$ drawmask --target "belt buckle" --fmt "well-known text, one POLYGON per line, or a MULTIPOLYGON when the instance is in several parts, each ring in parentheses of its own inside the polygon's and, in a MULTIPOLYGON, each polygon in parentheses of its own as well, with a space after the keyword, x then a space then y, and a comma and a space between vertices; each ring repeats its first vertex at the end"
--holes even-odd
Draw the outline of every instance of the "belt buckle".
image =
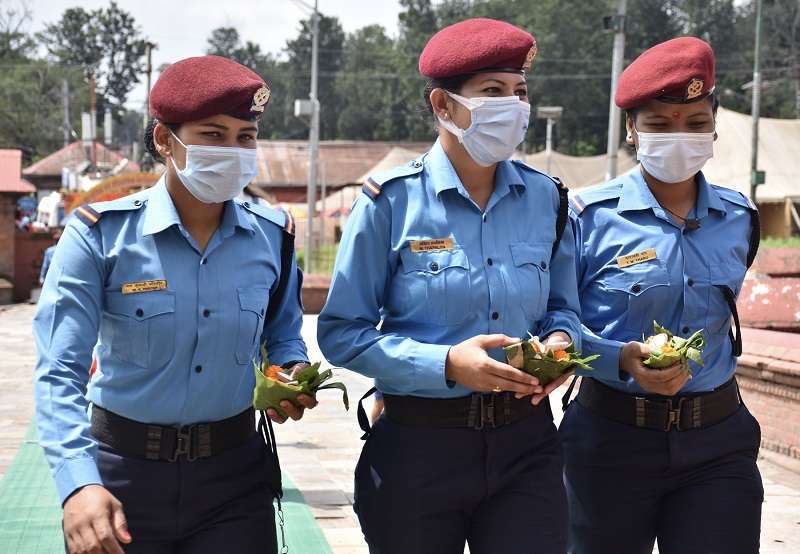
POLYGON ((677 402, 677 408, 673 403, 673 399, 671 398, 667 400, 668 404, 667 421, 666 420, 665 432, 669 432, 673 427, 678 431, 682 431, 681 424, 681 416, 683 405, 686 399, 685 397, 680 397, 677 402))
POLYGON ((176 444, 175 452, 167 460, 174 463, 182 455, 186 455, 187 461, 192 462, 196 460, 197 456, 192 454, 192 433, 195 427, 193 426, 177 429, 176 444))
POLYGON ((496 395, 492 395, 488 403, 486 401, 485 394, 478 394, 478 408, 474 424, 472 426, 473 429, 479 431, 484 429, 487 423, 491 425, 491 428, 496 428, 495 407, 495 401, 496 395))

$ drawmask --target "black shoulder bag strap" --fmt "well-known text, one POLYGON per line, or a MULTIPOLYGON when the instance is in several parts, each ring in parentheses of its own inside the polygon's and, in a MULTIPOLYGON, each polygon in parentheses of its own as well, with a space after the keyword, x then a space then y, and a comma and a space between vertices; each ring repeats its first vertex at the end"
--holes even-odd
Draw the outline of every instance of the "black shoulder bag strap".
MULTIPOLYGON (((743 348, 740 321, 736 303, 736 297, 733 290, 729 287, 725 285, 717 285, 724 297, 733 317, 734 324, 729 331, 729 337, 732 345, 733 355, 737 357, 742 355, 743 348)), ((749 237, 749 243, 746 264, 748 270, 754 262, 759 248, 761 235, 760 228, 760 219, 757 209, 749 208, 751 219, 751 231, 749 237)))
MULTIPOLYGON (((281 554, 289 553, 285 538, 285 519, 281 501, 283 497, 282 476, 274 430, 271 420, 263 409, 259 413, 258 430, 267 448, 273 471, 267 476, 268 484, 274 495, 277 503, 277 513, 281 538, 281 554)), ((278 284, 270 298, 268 309, 265 318, 265 322, 273 319, 277 310, 285 295, 291 270, 292 260, 294 249, 294 235, 284 230, 282 235, 280 272, 278 284)))
POLYGON ((358 403, 357 416, 358 422, 360 427, 364 433, 361 438, 362 440, 366 440, 371 431, 369 419, 363 406, 363 401, 372 395, 377 391, 376 387, 372 387, 362 396, 358 403))
POLYGON ((559 247, 568 219, 568 188, 561 182, 559 178, 553 177, 558 190, 559 196, 559 205, 556 223, 556 237, 552 247, 551 260, 554 258, 559 247))

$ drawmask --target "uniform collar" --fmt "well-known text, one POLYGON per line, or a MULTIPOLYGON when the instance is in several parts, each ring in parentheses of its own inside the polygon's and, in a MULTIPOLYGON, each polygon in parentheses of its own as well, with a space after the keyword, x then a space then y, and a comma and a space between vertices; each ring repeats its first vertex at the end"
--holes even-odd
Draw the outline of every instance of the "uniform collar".
MULTIPOLYGON (((444 190, 457 189, 463 196, 469 196, 438 138, 425 158, 425 166, 437 196, 444 190)), ((519 192, 524 191, 526 186, 525 181, 511 161, 498 162, 495 177, 495 194, 498 198, 507 194, 512 186, 519 192)))
MULTIPOLYGON (((653 209, 659 211, 663 210, 644 179, 639 165, 624 178, 617 212, 653 209)), ((697 177, 698 193, 696 203, 696 216, 699 220, 708 215, 709 208, 725 214, 726 210, 719 195, 707 181, 702 172, 698 172, 697 177)))
POLYGON ((181 221, 173 202, 166 187, 166 172, 151 189, 146 205, 142 232, 144 236, 158 233, 174 225, 180 225, 181 221))
MULTIPOLYGON (((144 236, 158 233, 174 225, 183 226, 173 201, 166 187, 166 172, 151 189, 145 209, 145 218, 142 231, 144 236)), ((244 208, 236 202, 228 200, 225 204, 220 230, 223 236, 229 236, 233 234, 234 227, 239 227, 253 233, 254 229, 251 219, 243 212, 244 208)))

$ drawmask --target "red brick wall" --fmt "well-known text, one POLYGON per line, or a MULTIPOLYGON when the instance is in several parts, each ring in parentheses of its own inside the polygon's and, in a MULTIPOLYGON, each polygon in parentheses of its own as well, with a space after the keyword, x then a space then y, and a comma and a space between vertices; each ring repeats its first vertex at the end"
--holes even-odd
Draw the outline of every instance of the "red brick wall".
POLYGON ((13 282, 14 272, 14 241, 15 231, 14 208, 15 204, 14 197, 0 194, 0 277, 4 277, 13 282))
POLYGON ((47 233, 32 233, 18 231, 16 235, 15 257, 14 292, 14 302, 26 302, 30 297, 32 288, 39 287, 39 277, 43 259, 44 251, 54 243, 51 235, 47 233))
POLYGON ((762 448, 789 456, 800 460, 800 387, 772 382, 757 377, 755 373, 740 367, 737 377, 744 402, 759 422, 762 430, 762 448))

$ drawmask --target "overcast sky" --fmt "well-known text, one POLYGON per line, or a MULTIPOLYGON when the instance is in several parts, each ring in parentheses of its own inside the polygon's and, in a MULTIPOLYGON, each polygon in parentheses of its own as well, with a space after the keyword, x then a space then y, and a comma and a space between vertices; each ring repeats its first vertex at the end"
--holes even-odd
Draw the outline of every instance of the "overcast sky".
MULTIPOLYGON (((224 26, 236 27, 244 42, 248 40, 259 44, 263 51, 278 53, 288 40, 296 36, 300 21, 309 15, 291 0, 117 0, 120 7, 132 14, 145 36, 159 45, 153 54, 154 67, 187 57, 204 53, 207 39, 213 29, 224 26)), ((391 35, 396 35, 399 0, 319 0, 319 10, 327 16, 338 16, 346 32, 374 23, 383 25, 391 35)), ((32 31, 39 31, 47 24, 58 20, 63 11, 71 7, 80 6, 87 10, 108 6, 108 0, 26 0, 33 13, 32 31)), ((139 108, 144 101, 144 86, 138 86, 130 93, 128 105, 139 108)), ((11 5, 16 0, 7 0, 11 5)))

